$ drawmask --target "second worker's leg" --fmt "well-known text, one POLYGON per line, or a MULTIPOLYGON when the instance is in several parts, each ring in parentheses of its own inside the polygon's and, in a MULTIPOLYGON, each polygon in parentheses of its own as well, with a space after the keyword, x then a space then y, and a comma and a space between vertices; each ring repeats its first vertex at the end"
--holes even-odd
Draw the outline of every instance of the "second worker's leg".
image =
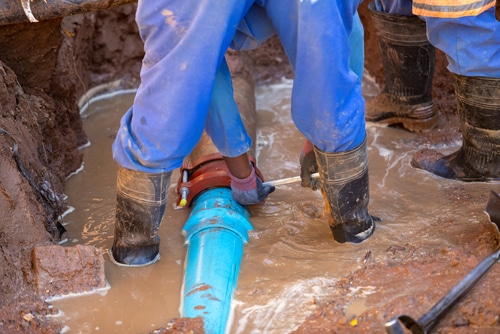
POLYGON ((416 16, 410 16, 391 14, 375 10, 374 2, 369 7, 371 15, 378 37, 382 62, 385 74, 385 87, 379 95, 366 101, 366 121, 390 125, 395 124, 400 124, 409 131, 421 131, 433 129, 437 122, 437 117, 431 93, 435 62, 435 50, 426 37, 426 24, 416 16))

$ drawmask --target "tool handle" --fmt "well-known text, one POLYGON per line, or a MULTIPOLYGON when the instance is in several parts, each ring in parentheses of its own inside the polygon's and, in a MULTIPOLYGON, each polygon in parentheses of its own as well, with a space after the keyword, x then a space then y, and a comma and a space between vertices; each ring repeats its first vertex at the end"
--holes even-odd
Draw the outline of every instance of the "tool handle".
MULTIPOLYGON (((297 182, 301 181, 301 180, 300 176, 296 176, 294 177, 286 178, 278 180, 264 182, 263 185, 264 186, 276 186, 288 184, 297 182)), ((315 173, 310 175, 313 178, 319 178, 319 173, 315 173)))
POLYGON ((442 315, 454 305, 456 301, 474 287, 474 286, 487 271, 493 266, 500 256, 500 248, 490 255, 481 262, 468 274, 437 303, 432 308, 429 312, 422 316, 418 321, 426 330, 429 330, 442 315))

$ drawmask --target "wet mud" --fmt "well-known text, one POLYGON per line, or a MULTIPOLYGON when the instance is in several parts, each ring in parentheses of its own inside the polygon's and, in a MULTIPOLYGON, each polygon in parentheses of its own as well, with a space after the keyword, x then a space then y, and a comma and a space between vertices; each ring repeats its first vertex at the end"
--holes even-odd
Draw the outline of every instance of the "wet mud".
MULTIPOLYGON (((461 275, 472 269, 497 241, 484 212, 489 184, 469 184, 456 195, 458 202, 454 203, 448 193, 455 182, 434 177, 410 166, 411 155, 419 146, 414 135, 397 128, 386 128, 368 124, 368 142, 371 171, 371 212, 383 219, 369 241, 356 245, 338 244, 332 241, 320 194, 293 184, 281 186, 267 199, 265 205, 251 208, 251 221, 255 228, 247 245, 235 296, 235 310, 231 333, 288 333, 294 330, 307 332, 324 330, 323 320, 303 326, 304 316, 313 312, 320 304, 333 309, 326 320, 344 331, 383 332, 384 322, 399 312, 407 312, 415 318, 420 311, 411 303, 428 303, 429 309, 461 275), (476 193, 478 211, 459 205, 461 198, 470 203, 476 193)), ((136 271, 107 266, 107 275, 112 287, 108 295, 54 303, 67 315, 60 320, 76 331, 85 326, 97 327, 108 333, 135 332, 177 316, 185 246, 180 231, 186 219, 185 212, 175 210, 168 204, 165 220, 160 230, 162 259, 152 268, 136 271), (138 310, 152 310, 138 319, 138 310), (117 304, 129 305, 118 310, 111 307, 117 304), (88 307, 99 304, 101 308, 88 307), (154 293, 154 302, 149 296, 154 293)), ((70 245, 80 243, 94 245, 108 250, 112 241, 114 194, 113 185, 114 166, 108 154, 98 148, 110 146, 120 113, 131 101, 131 95, 121 95, 93 103, 83 124, 93 145, 85 149, 85 171, 68 180, 67 193, 76 210, 66 217, 70 245)), ((291 82, 261 86, 257 88, 258 162, 270 181, 295 175, 298 167, 296 153, 304 142, 289 119, 289 98, 291 82)), ((172 187, 169 193, 169 203, 176 197, 172 187)), ((493 315, 496 309, 489 307, 493 315)))
MULTIPOLYGON (((79 116, 78 101, 85 91, 104 83, 117 82, 116 88, 137 87, 142 50, 133 19, 134 5, 127 5, 116 9, 43 22, 38 25, 23 24, 0 28, 0 73, 2 80, 0 87, 0 142, 0 194, 0 329, 1 333, 58 333, 64 326, 52 320, 57 310, 37 295, 33 279, 31 252, 34 245, 53 245, 62 240, 56 219, 67 208, 64 196, 65 178, 79 168, 82 161, 80 148, 87 140, 79 116)), ((484 185, 453 182, 442 185, 445 212, 467 208, 465 216, 475 222, 474 227, 465 233, 458 233, 454 225, 465 217, 441 214, 419 232, 420 237, 393 244, 382 253, 372 254, 364 252, 363 266, 337 278, 330 286, 336 294, 329 301, 311 302, 313 310, 304 314, 304 321, 293 333, 384 333, 383 324, 395 315, 408 313, 417 318, 428 310, 481 260, 492 252, 499 243, 498 236, 484 213, 488 194, 484 185), (446 233, 452 242, 423 252, 419 241, 446 233), (401 290, 414 292, 402 296, 401 290)), ((500 267, 497 263, 472 291, 435 326, 434 333, 498 333, 500 329, 500 305, 496 299, 500 294, 500 267)), ((456 116, 452 76, 446 71, 446 58, 438 51, 432 94, 438 107, 439 122, 434 130, 405 137, 404 142, 415 146, 435 148, 444 152, 454 150, 461 137, 456 116)), ((232 55, 249 59, 253 63, 257 85, 294 77, 277 40, 273 39, 253 52, 232 55)), ((375 34, 366 7, 367 3, 363 3, 360 12, 365 27, 366 53, 365 69, 383 86, 383 73, 375 34)), ((167 319, 157 333, 199 333, 201 327, 198 319, 167 319)), ((410 194, 394 201, 412 201, 410 194)), ((309 208, 313 215, 321 215, 316 208, 309 208)), ((491 184, 491 189, 498 191, 499 184, 491 184)), ((422 196, 416 187, 414 197, 422 196)), ((405 237, 403 225, 400 233, 405 237)))

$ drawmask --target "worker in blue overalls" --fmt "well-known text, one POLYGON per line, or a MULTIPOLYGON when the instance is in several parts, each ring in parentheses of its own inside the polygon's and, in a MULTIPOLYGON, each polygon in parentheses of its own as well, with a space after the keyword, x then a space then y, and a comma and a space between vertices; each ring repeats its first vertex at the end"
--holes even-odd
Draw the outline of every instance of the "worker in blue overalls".
POLYGON ((436 4, 430 5, 428 0, 419 0, 412 3, 413 13, 425 19, 429 41, 445 53, 448 61, 448 68, 455 78, 455 93, 462 137, 462 145, 457 151, 449 155, 435 154, 435 160, 413 159, 412 165, 423 169, 442 177, 464 181, 487 181, 500 179, 500 23, 495 16, 495 0, 482 1, 456 0, 451 4, 446 0, 436 4))
POLYGON ((224 56, 228 46, 238 50, 254 48, 274 34, 278 35, 295 73, 291 105, 292 120, 312 146, 302 164, 304 185, 310 181, 312 172, 319 170, 323 190, 330 209, 330 226, 335 239, 340 242, 361 242, 373 233, 375 226, 369 212, 368 161, 365 137, 364 102, 361 92, 361 78, 363 66, 363 30, 356 11, 361 0, 226 0, 138 1, 136 19, 145 48, 140 84, 132 107, 123 116, 113 147, 113 156, 118 165, 115 235, 111 255, 116 264, 139 266, 153 263, 159 258, 159 243, 158 230, 164 213, 172 170, 181 166, 184 158, 190 154, 205 129, 224 158, 230 173, 232 196, 242 205, 260 204, 275 188, 263 185, 246 153, 251 146, 251 140, 245 130, 234 99, 230 74, 224 56))
POLYGON ((495 0, 478 1, 462 0, 446 1, 410 0, 376 0, 369 5, 379 36, 383 61, 386 75, 389 79, 381 95, 367 103, 367 120, 392 124, 400 122, 408 129, 427 130, 435 124, 436 114, 433 110, 432 98, 430 94, 434 62, 434 46, 444 52, 448 61, 448 67, 455 79, 455 90, 462 135, 462 146, 458 151, 446 156, 440 153, 434 154, 434 159, 415 157, 412 161, 412 166, 423 169, 442 177, 466 181, 486 181, 500 178, 500 23, 495 17, 495 0))

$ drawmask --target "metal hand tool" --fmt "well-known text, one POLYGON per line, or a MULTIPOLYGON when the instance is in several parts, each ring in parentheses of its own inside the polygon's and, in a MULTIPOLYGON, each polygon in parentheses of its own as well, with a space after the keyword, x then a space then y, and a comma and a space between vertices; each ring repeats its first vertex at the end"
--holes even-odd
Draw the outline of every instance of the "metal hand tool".
MULTIPOLYGON (((286 178, 272 181, 268 181, 263 183, 263 186, 276 186, 288 184, 297 182, 301 181, 301 180, 300 176, 296 176, 294 177, 286 178)), ((310 175, 313 178, 319 178, 319 173, 315 173, 310 175)))

